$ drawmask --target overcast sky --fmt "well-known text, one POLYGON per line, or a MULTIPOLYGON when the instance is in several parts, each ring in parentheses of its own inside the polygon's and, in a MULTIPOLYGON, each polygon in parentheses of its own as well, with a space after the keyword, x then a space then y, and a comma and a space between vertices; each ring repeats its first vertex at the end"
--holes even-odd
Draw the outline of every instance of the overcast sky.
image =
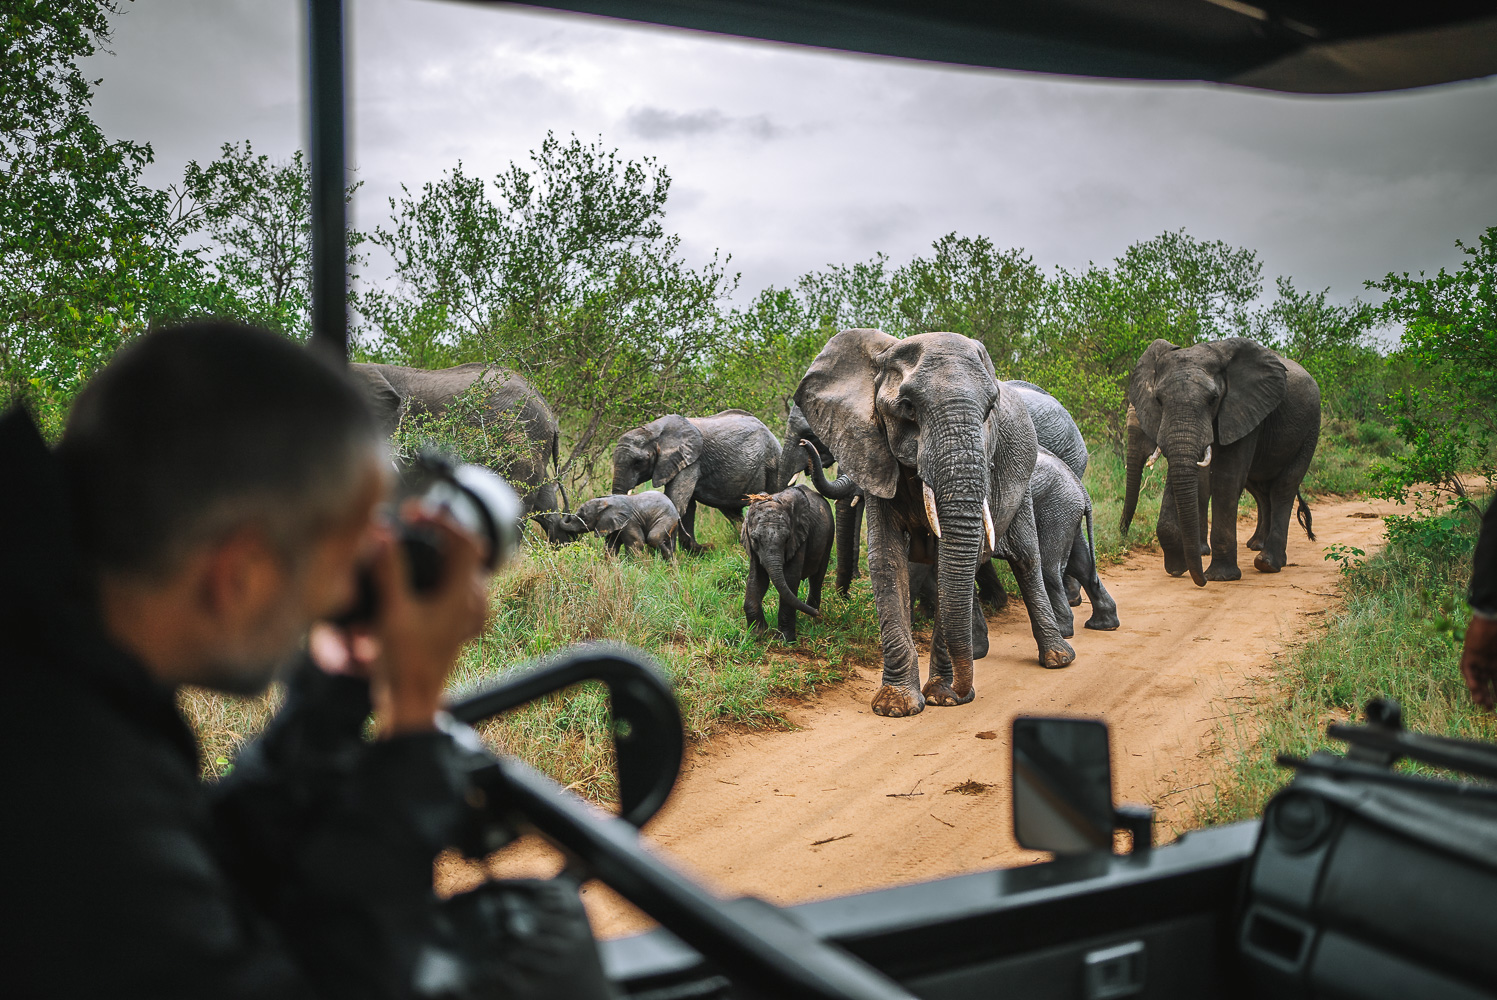
MULTIPOLYGON (((849 263, 882 251, 902 263, 946 232, 989 236, 1000 246, 1023 246, 1045 267, 1109 261, 1133 241, 1178 227, 1260 251, 1268 281, 1280 273, 1344 299, 1361 291, 1361 280, 1395 270, 1432 269, 1458 261, 1455 239, 1471 240, 1497 220, 1497 79, 1374 97, 1294 98, 1213 86, 1099 83, 1028 74, 954 69, 501 6, 488 8, 423 0, 350 0, 353 163, 364 183, 354 212, 364 228, 383 220, 402 181, 414 189, 461 159, 467 170, 488 177, 539 144, 547 130, 601 140, 631 156, 656 155, 674 178, 666 221, 695 263, 719 249, 731 254, 747 294, 830 263, 849 263)), ((117 20, 112 53, 94 58, 88 71, 103 80, 94 108, 107 134, 152 143, 158 160, 147 179, 160 185, 178 179, 188 159, 210 160, 221 143, 245 139, 279 159, 305 144, 302 0, 133 0, 117 20)))

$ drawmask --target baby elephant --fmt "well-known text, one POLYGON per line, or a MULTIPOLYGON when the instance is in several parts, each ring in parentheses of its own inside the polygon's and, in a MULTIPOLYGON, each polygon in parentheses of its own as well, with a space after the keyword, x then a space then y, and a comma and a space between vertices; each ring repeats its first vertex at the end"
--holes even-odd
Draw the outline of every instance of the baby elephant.
POLYGON ((797 610, 817 618, 834 535, 831 505, 807 485, 791 487, 774 494, 752 494, 739 534, 750 559, 744 608, 749 627, 759 633, 767 628, 762 601, 771 582, 780 596, 776 630, 784 641, 795 641, 797 610), (808 602, 801 602, 796 594, 802 580, 809 580, 808 602))
POLYGON ((1074 577, 1085 591, 1092 607, 1092 614, 1085 624, 1088 629, 1107 631, 1118 629, 1120 623, 1115 602, 1100 580, 1096 565, 1090 496, 1074 471, 1047 449, 1040 447, 1031 483, 1031 492, 1042 563, 1042 575, 1047 593, 1063 636, 1070 637, 1074 632, 1074 618, 1070 607, 1080 604, 1080 598, 1070 599, 1063 577, 1074 577))
POLYGON ((574 541, 590 531, 604 535, 608 551, 616 553, 622 546, 635 555, 643 554, 647 545, 669 558, 674 556, 680 523, 679 513, 670 499, 661 492, 651 491, 633 495, 610 495, 587 501, 574 513, 551 512, 532 516, 554 544, 574 541))

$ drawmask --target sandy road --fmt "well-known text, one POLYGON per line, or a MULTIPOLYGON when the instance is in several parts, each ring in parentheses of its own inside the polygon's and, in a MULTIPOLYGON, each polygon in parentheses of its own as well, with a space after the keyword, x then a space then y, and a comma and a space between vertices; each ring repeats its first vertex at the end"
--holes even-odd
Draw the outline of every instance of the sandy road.
MULTIPOLYGON (((1276 655, 1318 623, 1336 601, 1337 573, 1321 554, 1335 541, 1373 551, 1383 540, 1383 520, 1364 516, 1395 509, 1377 502, 1317 503, 1314 544, 1294 525, 1286 570, 1273 576, 1254 572, 1247 549, 1240 557, 1243 580, 1196 588, 1187 577, 1168 578, 1159 555, 1138 553, 1103 576, 1118 605, 1122 628, 1108 634, 1081 629, 1090 608, 1077 608, 1076 663, 1061 671, 1040 668, 1021 602, 990 618, 991 652, 975 665, 976 701, 964 707, 927 709, 913 719, 884 719, 868 708, 880 674, 874 667, 789 713, 795 731, 726 735, 695 749, 670 803, 645 831, 674 863, 725 895, 755 895, 783 904, 1032 861, 1042 856, 1019 848, 1010 834, 1008 730, 1017 714, 1077 714, 1103 718, 1111 725, 1115 793, 1120 800, 1153 803, 1159 811, 1161 835, 1188 817, 1194 797, 1207 792, 1222 733, 1252 725, 1247 711, 1276 655)), ((596 930, 606 937, 648 927, 649 920, 595 885, 584 893, 596 930)), ((544 845, 521 842, 489 861, 494 874, 549 874, 557 865, 544 845)), ((452 889, 479 875, 444 865, 438 881, 452 889)))

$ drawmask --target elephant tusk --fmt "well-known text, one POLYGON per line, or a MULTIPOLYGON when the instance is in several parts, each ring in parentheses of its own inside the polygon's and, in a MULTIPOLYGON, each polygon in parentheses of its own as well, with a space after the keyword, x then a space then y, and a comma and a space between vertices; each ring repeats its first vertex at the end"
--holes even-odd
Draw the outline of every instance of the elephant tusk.
POLYGON ((923 483, 923 492, 924 504, 928 522, 936 538, 940 540, 941 530, 937 511, 936 498, 933 490, 928 483, 923 483))
POLYGON ((851 508, 856 507, 860 499, 860 496, 855 494, 851 499, 849 506, 851 508))
POLYGON ((1212 458, 1211 445, 1208 444, 1205 453, 1204 458, 1196 464, 1200 467, 1205 468, 1210 466, 1212 458))
POLYGON ((1152 468, 1162 453, 1161 448, 1156 447, 1145 463, 1147 468, 1152 468))
POLYGON ((982 509, 984 524, 988 546, 990 551, 996 552, 996 532, 988 501, 984 498, 982 509))

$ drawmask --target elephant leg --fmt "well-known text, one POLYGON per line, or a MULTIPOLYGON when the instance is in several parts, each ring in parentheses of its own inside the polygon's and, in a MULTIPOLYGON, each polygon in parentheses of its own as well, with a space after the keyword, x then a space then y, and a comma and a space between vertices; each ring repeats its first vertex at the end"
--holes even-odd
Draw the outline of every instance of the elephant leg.
POLYGON ((871 702, 875 714, 892 717, 911 716, 923 710, 926 702, 920 688, 918 656, 912 635, 909 613, 909 540, 894 519, 886 501, 880 498, 866 499, 869 542, 868 550, 870 577, 878 614, 884 666, 881 686, 871 702))
MULTIPOLYGON (((1211 475, 1209 470, 1203 468, 1198 474, 1198 524, 1200 529, 1199 548, 1200 555, 1205 556, 1211 552, 1210 541, 1208 533, 1209 519, 1209 507, 1211 503, 1211 475)), ((1233 537, 1235 541, 1235 508, 1234 506, 1233 521, 1233 537)), ((1235 547, 1233 555, 1235 566, 1235 547)), ((1237 493, 1241 492, 1240 487, 1237 493)))
POLYGON ((944 686, 949 689, 954 682, 954 668, 950 658, 949 651, 940 623, 940 617, 938 613, 934 616, 929 663, 927 688, 944 686))
POLYGON ((1051 610, 1062 637, 1069 639, 1074 635, 1074 617, 1066 594, 1061 562, 1043 549, 1041 549, 1041 576, 1051 610))
POLYGON ((1062 577, 1069 607, 1078 607, 1082 601, 1082 583, 1075 577, 1068 572, 1062 577))
POLYGON ((696 501, 694 497, 697 483, 700 475, 699 465, 693 464, 685 468, 664 487, 664 492, 675 506, 680 516, 680 529, 681 539, 688 552, 698 553, 704 550, 697 541, 695 531, 696 501))
POLYGON ((1287 539, 1299 483, 1281 478, 1273 483, 1268 492, 1271 518, 1262 549, 1254 559, 1254 568, 1260 572, 1277 573, 1287 562, 1287 539))
POLYGON ((1271 516, 1271 504, 1269 491, 1264 490, 1250 481, 1245 487, 1254 500, 1257 508, 1257 518, 1254 532, 1246 544, 1247 549, 1254 551, 1260 551, 1264 546, 1264 542, 1269 532, 1269 527, 1271 516))
POLYGON ((977 591, 982 605, 993 611, 1002 611, 1006 606, 1008 598, 992 558, 980 560, 976 576, 977 591))
POLYGON ((1272 519, 1265 540, 1264 549, 1254 561, 1255 568, 1262 572, 1276 572, 1287 564, 1287 541, 1296 498, 1313 457, 1318 440, 1318 422, 1315 434, 1309 434, 1294 459, 1280 474, 1269 489, 1272 519))
POLYGON ((616 556, 619 553, 621 544, 621 532, 613 532, 605 535, 605 548, 611 554, 616 556))
POLYGON ((820 572, 813 572, 808 578, 807 604, 820 610, 822 602, 822 594, 825 577, 825 571, 824 566, 820 572))
POLYGON ((1076 659, 1074 650, 1061 634, 1044 584, 1039 543, 1034 516, 1032 499, 1027 492, 1001 544, 1003 552, 1013 570, 1029 615, 1032 632, 1037 642, 1040 664, 1048 668, 1060 668, 1068 665, 1076 659))
POLYGON ((978 592, 974 589, 973 594, 972 627, 973 660, 983 659, 988 653, 990 648, 988 626, 984 610, 978 592))
POLYGON ((769 586, 769 577, 767 571, 759 560, 751 552, 744 604, 744 610, 748 627, 755 635, 767 631, 767 623, 763 610, 763 599, 769 586))
POLYGON ((1241 571, 1237 563, 1237 547, 1236 530, 1239 504, 1245 478, 1230 468, 1213 471, 1211 478, 1212 489, 1211 506, 1214 516, 1211 525, 1211 561, 1204 574, 1207 581, 1232 581, 1240 579, 1241 571))
MULTIPOLYGON (((781 600, 778 607, 777 618, 777 634, 782 641, 789 642, 795 642, 797 638, 797 610, 786 601, 781 600)), ((787 581, 793 592, 799 593, 800 577, 791 574, 787 574, 787 581)))
MULTIPOLYGON (((1094 549, 1094 541, 1090 531, 1078 530, 1073 541, 1067 568, 1072 577, 1081 581, 1092 608, 1092 614, 1084 624, 1086 629, 1106 631, 1117 629, 1120 625, 1115 602, 1103 585, 1097 570, 1094 549)), ((1090 527, 1090 511, 1083 526, 1090 527)))
POLYGON ((650 530, 646 537, 647 544, 667 558, 672 558, 674 554, 674 525, 656 524, 650 530))

